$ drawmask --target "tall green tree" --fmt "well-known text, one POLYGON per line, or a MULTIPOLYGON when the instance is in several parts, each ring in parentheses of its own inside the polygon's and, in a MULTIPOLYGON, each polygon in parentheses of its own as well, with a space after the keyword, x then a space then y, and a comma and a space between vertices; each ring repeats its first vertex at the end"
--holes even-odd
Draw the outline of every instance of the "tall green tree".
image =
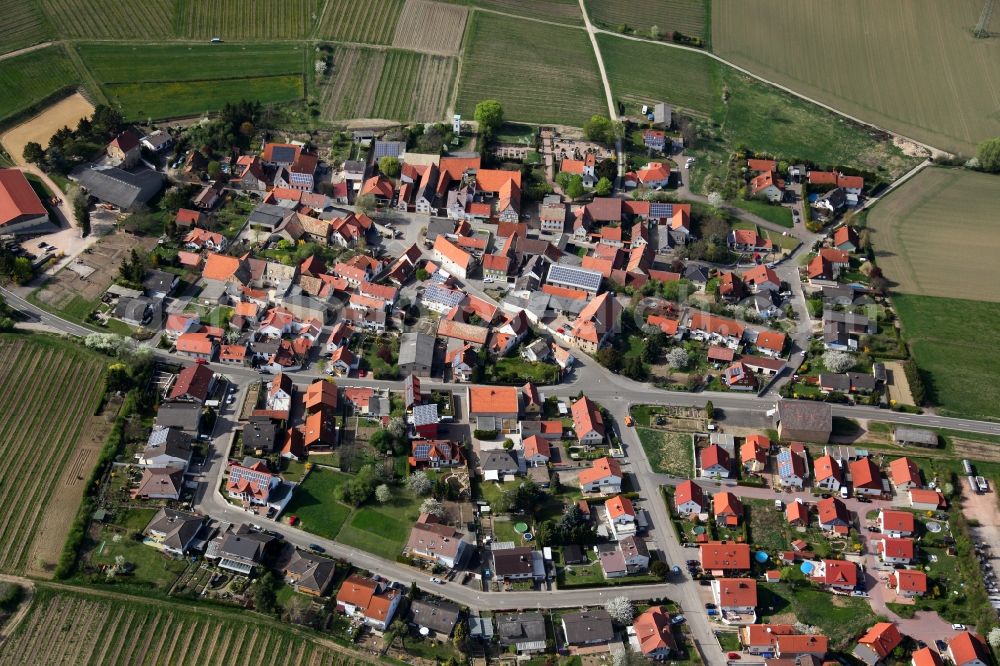
POLYGON ((385 155, 379 159, 379 169, 381 173, 388 177, 394 178, 400 174, 400 163, 398 158, 390 155, 385 155))
POLYGON ((474 118, 478 125, 480 133, 488 137, 492 137, 501 126, 504 120, 503 108, 500 102, 496 100, 483 100, 477 104, 474 114, 474 118))
POLYGON ((1000 137, 996 137, 985 141, 980 144, 977 151, 977 159, 981 170, 993 173, 1000 173, 1000 137))

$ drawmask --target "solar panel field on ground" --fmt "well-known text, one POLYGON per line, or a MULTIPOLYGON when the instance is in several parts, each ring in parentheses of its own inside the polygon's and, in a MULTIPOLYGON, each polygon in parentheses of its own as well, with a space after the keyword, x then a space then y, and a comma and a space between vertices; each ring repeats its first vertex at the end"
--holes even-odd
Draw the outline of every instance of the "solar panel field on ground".
MULTIPOLYGON (((983 0, 956 0, 945 3, 928 0, 845 0, 834 7, 822 0, 715 0, 712 4, 713 48, 719 55, 754 72, 853 115, 946 150, 972 155, 978 142, 1000 134, 1000 39, 975 39, 970 35, 983 7, 983 0)), ((1000 17, 993 16, 994 32, 1000 17)))
POLYGON ((565 124, 580 126, 594 113, 608 114, 592 48, 584 31, 475 11, 466 37, 465 56, 456 107, 458 112, 471 117, 476 104, 483 99, 496 99, 502 102, 506 118, 528 122, 565 124))
POLYGON ((252 99, 267 103, 301 99, 304 94, 304 45, 291 43, 253 44, 167 44, 145 45, 90 43, 77 46, 81 58, 110 99, 118 103, 127 117, 141 119, 197 114, 221 108, 227 102, 252 99))

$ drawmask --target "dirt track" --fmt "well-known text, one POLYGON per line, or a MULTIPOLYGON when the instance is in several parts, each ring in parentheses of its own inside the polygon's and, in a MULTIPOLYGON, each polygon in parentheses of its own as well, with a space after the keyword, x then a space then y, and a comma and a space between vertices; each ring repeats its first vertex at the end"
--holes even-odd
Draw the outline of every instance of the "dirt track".
POLYGON ((33 141, 45 146, 56 131, 65 126, 75 128, 79 120, 92 114, 95 108, 78 92, 50 106, 40 113, 4 133, 0 138, 0 142, 11 157, 18 165, 25 165, 22 155, 27 143, 33 141))

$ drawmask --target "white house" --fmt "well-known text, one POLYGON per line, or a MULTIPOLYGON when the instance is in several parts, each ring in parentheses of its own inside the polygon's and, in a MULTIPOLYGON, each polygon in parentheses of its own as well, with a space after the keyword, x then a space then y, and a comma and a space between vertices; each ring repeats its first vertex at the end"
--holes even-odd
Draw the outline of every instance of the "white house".
POLYGON ((686 480, 677 486, 674 493, 674 499, 675 509, 678 514, 682 516, 695 515, 700 514, 704 509, 704 496, 701 487, 690 480, 686 480))
POLYGON ((631 501, 627 497, 617 496, 607 501, 605 505, 608 522, 612 532, 618 540, 622 537, 635 534, 638 528, 638 524, 636 511, 631 501))
POLYGON ((621 467, 617 460, 606 457, 594 460, 591 467, 580 472, 579 479, 581 490, 585 492, 620 493, 623 477, 621 467))

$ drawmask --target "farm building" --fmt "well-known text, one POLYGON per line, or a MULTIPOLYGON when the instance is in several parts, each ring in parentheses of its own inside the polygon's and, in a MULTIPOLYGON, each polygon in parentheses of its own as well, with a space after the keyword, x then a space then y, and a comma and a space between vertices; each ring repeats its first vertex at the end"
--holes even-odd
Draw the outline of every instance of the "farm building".
POLYGON ((47 211, 23 173, 15 169, 0 169, 0 231, 5 234, 34 234, 54 231, 58 228, 51 222, 47 211))

